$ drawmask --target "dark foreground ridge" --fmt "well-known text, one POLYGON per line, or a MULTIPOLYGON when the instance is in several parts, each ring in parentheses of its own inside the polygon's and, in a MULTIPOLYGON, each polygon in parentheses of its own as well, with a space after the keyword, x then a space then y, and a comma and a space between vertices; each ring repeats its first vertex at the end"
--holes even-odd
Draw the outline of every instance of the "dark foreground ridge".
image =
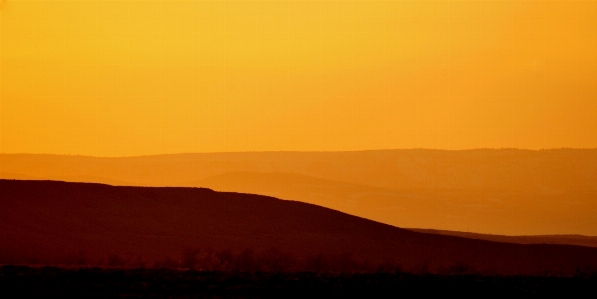
POLYGON ((593 273, 597 268, 597 248, 563 245, 513 244, 415 232, 368 220, 314 205, 256 195, 221 192, 198 188, 117 187, 97 184, 44 181, 22 181, 0 180, 0 264, 104 266, 133 267, 161 267, 236 271, 284 271, 351 272, 400 271, 412 273, 445 273, 499 275, 540 275, 571 276, 581 273, 593 273))
POLYGON ((572 297, 580 296, 589 298, 597 296, 597 276, 589 277, 534 277, 512 276, 446 275, 391 273, 334 273, 290 272, 284 273, 254 272, 183 271, 168 269, 104 269, 98 268, 64 269, 52 267, 37 268, 6 266, 0 269, 0 293, 10 298, 9 294, 13 294, 14 298, 44 298, 59 296, 63 298, 396 298, 402 296, 437 296, 456 295, 460 297, 501 297, 519 295, 572 297))
MULTIPOLYGON (((515 235, 577 234, 597 236, 597 223, 594 219, 597 206, 597 149, 561 149, 539 150, 496 149, 455 150, 400 149, 341 152, 263 152, 207 153, 110 158, 28 154, 0 154, 0 179, 46 180, 98 183, 123 186, 138 186, 205 187, 220 191, 258 194, 310 203, 395 226, 460 231, 473 231, 497 234, 515 235)), ((568 245, 580 245, 575 240, 567 239, 568 245)))

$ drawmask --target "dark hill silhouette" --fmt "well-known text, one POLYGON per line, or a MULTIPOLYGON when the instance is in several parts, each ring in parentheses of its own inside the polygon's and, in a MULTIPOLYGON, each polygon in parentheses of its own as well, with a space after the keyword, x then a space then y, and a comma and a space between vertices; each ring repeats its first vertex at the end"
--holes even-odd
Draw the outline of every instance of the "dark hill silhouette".
POLYGON ((129 257, 147 261, 179 257, 186 248, 211 248, 215 250, 227 249, 236 252, 249 248, 261 252, 273 249, 290 254, 299 260, 320 254, 327 256, 346 256, 361 262, 380 263, 392 261, 411 271, 439 271, 455 266, 474 269, 484 273, 519 274, 574 274, 577 269, 597 267, 597 249, 593 248, 563 245, 526 245, 501 243, 409 231, 314 205, 293 201, 286 201, 264 196, 221 192, 196 188, 161 188, 119 187, 97 184, 33 181, 0 180, 0 260, 4 262, 26 262, 33 258, 43 261, 58 260, 66 254, 82 254, 90 259, 101 256, 129 257))
POLYGON ((206 187, 224 191, 259 194, 312 203, 396 226, 510 235, 578 234, 597 235, 597 222, 593 220, 597 207, 597 149, 562 149, 544 150, 486 149, 456 151, 413 149, 342 152, 266 152, 182 154, 118 158, 105 158, 74 156, 16 154, 0 154, 0 178, 34 179, 105 183, 111 185, 150 186, 206 187))
POLYGON ((67 175, 63 176, 57 175, 53 175, 49 177, 39 177, 27 175, 18 174, 10 173, 0 173, 0 179, 17 180, 48 180, 70 182, 95 182, 117 186, 133 186, 134 184, 119 180, 115 180, 107 178, 101 177, 90 176, 80 175, 67 175))
POLYGON ((294 173, 254 173, 245 172, 222 174, 191 183, 190 186, 202 186, 218 191, 227 191, 265 195, 288 200, 296 200, 323 206, 350 214, 400 227, 433 228, 449 228, 453 231, 464 231, 469 230, 507 234, 534 234, 563 233, 573 231, 589 234, 597 231, 597 223, 594 218, 597 207, 597 190, 567 191, 556 194, 532 194, 521 192, 490 189, 417 189, 403 190, 366 186, 316 178, 294 173))

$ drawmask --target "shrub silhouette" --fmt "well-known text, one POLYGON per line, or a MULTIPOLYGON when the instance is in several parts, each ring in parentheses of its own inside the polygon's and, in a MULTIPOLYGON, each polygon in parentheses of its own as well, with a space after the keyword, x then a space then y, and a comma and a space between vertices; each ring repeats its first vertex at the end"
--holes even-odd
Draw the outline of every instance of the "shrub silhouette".
MULTIPOLYGON (((31 265, 36 265, 43 264, 39 258, 37 257, 32 257, 27 260, 27 263, 31 265)), ((5 260, 0 260, 0 264, 10 264, 4 261, 5 260)))
POLYGON ((125 266, 125 262, 124 261, 120 256, 116 254, 113 254, 108 256, 108 261, 107 259, 108 266, 113 267, 123 267, 125 266))
POLYGON ((78 252, 78 253, 75 257, 74 261, 74 265, 83 266, 85 266, 89 264, 89 258, 87 252, 83 250, 82 250, 78 252))
POLYGON ((215 254, 216 258, 220 261, 220 266, 219 270, 224 271, 230 270, 232 269, 232 265, 234 262, 234 255, 232 251, 228 249, 224 250, 220 250, 215 254))
POLYGON ((464 262, 459 262, 449 266, 446 270, 446 274, 457 275, 461 275, 471 273, 472 271, 470 266, 464 262))
POLYGON ((270 248, 263 253, 262 260, 263 271, 277 272, 281 272, 289 269, 295 262, 295 258, 291 254, 281 251, 276 248, 270 248))
POLYGON ((246 249, 239 253, 234 260, 233 269, 241 271, 257 271, 260 267, 259 268, 257 257, 255 253, 252 249, 246 249))
POLYGON ((214 250, 210 248, 206 249, 204 254, 200 260, 200 264, 203 269, 210 270, 219 270, 221 265, 221 264, 220 260, 216 257, 214 250))
POLYGON ((181 266, 184 268, 191 270, 195 270, 196 268, 199 264, 199 256, 200 250, 197 248, 188 248, 183 251, 183 256, 181 266))
POLYGON ((431 273, 430 269, 429 262, 424 262, 424 263, 417 265, 411 270, 412 273, 419 274, 427 274, 431 273))
POLYGON ((403 272, 403 268, 400 264, 396 264, 394 261, 386 260, 386 261, 379 264, 378 264, 376 270, 375 268, 375 272, 382 273, 394 273, 398 274, 403 272))
POLYGON ((585 267, 577 267, 574 274, 575 277, 590 278, 597 278, 597 268, 592 267, 588 266, 583 266, 585 267))
POLYGON ((305 262, 304 269, 304 270, 308 271, 317 272, 324 272, 329 270, 329 264, 325 257, 324 257, 322 253, 321 253, 314 255, 307 258, 305 262))
POLYGON ((147 266, 147 262, 140 256, 134 256, 136 257, 132 257, 129 262, 129 266, 136 268, 146 268, 147 266))
POLYGON ((179 268, 180 265, 179 262, 171 258, 166 258, 155 262, 154 267, 157 268, 167 268, 174 269, 179 268))
POLYGON ((338 272, 348 273, 351 272, 355 272, 358 270, 359 266, 357 261, 353 258, 353 254, 345 252, 335 257, 332 262, 332 270, 338 272))
POLYGON ((234 255, 231 250, 227 249, 218 251, 217 252, 210 248, 206 250, 204 255, 201 259, 201 264, 202 268, 209 270, 216 271, 220 271, 231 270, 231 266, 234 261, 234 255))

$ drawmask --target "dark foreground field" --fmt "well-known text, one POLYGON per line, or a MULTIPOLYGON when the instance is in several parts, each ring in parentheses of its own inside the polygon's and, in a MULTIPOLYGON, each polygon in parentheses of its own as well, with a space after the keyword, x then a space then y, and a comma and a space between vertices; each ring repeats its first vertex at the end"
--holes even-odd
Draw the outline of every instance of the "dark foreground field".
POLYGON ((92 268, 70 269, 51 267, 35 268, 20 266, 5 266, 0 269, 0 293, 3 298, 21 298, 25 297, 44 298, 59 296, 63 298, 239 298, 343 298, 351 297, 364 298, 394 298, 403 296, 446 295, 468 296, 553 295, 565 297, 578 296, 594 299, 597 294, 597 275, 566 277, 483 276, 473 275, 446 275, 390 273, 326 273, 298 272, 292 273, 185 271, 170 269, 112 269, 92 268))

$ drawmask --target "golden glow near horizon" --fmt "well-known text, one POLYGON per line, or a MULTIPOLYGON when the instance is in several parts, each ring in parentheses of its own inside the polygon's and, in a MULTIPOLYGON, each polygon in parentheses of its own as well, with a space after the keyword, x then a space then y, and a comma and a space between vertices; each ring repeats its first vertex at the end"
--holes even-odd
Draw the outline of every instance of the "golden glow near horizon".
POLYGON ((75 154, 108 156, 217 151, 304 150, 348 150, 415 147, 451 149, 516 147, 521 148, 597 147, 597 1, 107 1, 8 1, 1 2, 1 55, 0 152, 75 154))

